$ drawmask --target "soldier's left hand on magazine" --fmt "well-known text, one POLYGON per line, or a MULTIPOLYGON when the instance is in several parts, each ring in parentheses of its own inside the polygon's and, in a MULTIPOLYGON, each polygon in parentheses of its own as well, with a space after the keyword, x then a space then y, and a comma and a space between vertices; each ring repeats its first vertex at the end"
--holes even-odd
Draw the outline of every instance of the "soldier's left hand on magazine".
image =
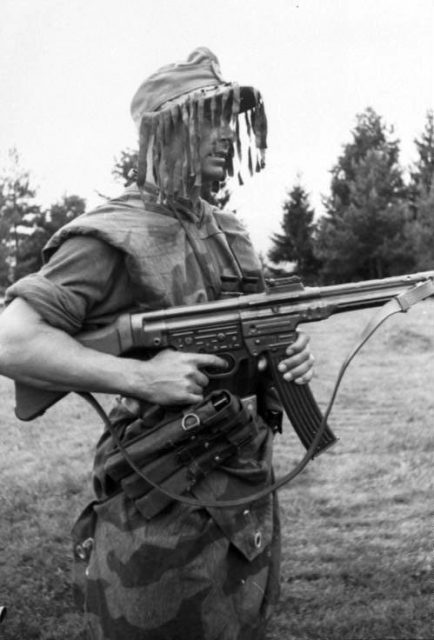
MULTIPOLYGON (((293 381, 299 384, 304 384, 308 382, 312 379, 314 370, 314 358, 308 347, 310 339, 304 332, 297 332, 297 337, 295 341, 286 348, 286 357, 282 359, 278 366, 278 370, 282 373, 284 379, 289 382, 293 381)), ((258 364, 259 369, 263 370, 267 367, 265 358, 261 358, 258 364)))
POLYGON ((282 360, 278 366, 278 370, 282 373, 283 377, 286 381, 293 381, 299 384, 304 384, 308 382, 312 379, 313 375, 314 358, 308 347, 310 339, 307 335, 302 332, 298 332, 295 342, 288 346, 286 350, 287 357, 282 360))

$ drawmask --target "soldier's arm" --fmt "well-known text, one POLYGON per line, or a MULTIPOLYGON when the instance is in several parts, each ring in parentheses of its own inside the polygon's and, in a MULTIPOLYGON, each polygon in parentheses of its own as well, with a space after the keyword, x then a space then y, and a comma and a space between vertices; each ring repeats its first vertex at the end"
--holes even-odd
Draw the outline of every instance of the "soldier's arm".
POLYGON ((225 363, 214 355, 181 353, 165 350, 149 361, 141 361, 129 358, 119 358, 86 348, 65 332, 49 325, 26 301, 16 297, 0 316, 0 374, 39 388, 63 391, 75 390, 127 395, 161 404, 191 404, 201 400, 208 378, 200 369, 209 366, 220 366, 225 363))

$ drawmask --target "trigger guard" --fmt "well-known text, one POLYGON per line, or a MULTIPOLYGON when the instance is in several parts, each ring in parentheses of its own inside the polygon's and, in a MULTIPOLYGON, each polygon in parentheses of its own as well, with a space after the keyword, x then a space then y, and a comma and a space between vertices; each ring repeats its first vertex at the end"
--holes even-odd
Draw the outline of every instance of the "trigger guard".
POLYGON ((234 371, 236 364, 235 360, 228 352, 223 354, 219 354, 219 357, 227 363, 227 368, 223 369, 219 367, 204 367, 203 372, 208 376, 213 378, 224 377, 230 374, 234 371))

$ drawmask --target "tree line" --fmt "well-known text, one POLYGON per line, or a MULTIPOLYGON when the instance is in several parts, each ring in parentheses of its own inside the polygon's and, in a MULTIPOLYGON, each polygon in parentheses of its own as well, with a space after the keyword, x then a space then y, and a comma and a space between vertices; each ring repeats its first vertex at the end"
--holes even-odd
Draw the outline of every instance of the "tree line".
POLYGON ((399 162, 400 143, 393 131, 371 107, 356 117, 356 125, 331 172, 330 192, 323 200, 325 213, 317 217, 309 202, 309 195, 300 183, 294 185, 283 205, 283 214, 280 233, 273 234, 271 248, 267 255, 271 262, 270 271, 278 276, 289 271, 299 274, 306 283, 335 283, 387 277, 409 272, 434 269, 434 113, 429 111, 421 134, 415 141, 417 157, 412 167, 404 169, 399 162))
MULTIPOLYGON (((334 283, 383 277, 434 268, 434 113, 429 110, 421 134, 415 141, 417 159, 409 170, 402 167, 399 160, 400 144, 393 131, 372 108, 356 116, 356 124, 331 171, 330 193, 323 198, 325 212, 317 216, 309 201, 309 195, 300 182, 289 189, 283 207, 280 233, 273 233, 266 267, 268 272, 276 276, 297 273, 308 284, 334 283)), ((21 168, 18 152, 12 148, 7 165, 0 174, 0 289, 4 290, 7 286, 21 277, 39 269, 42 263, 41 251, 50 236, 59 228, 85 211, 87 202, 79 195, 65 195, 57 202, 44 209, 36 203, 36 190, 32 186, 29 172, 21 168)), ((137 151, 125 149, 116 160, 112 172, 116 181, 129 184, 137 159, 137 151)), ((206 198, 218 206, 224 207, 231 196, 225 185, 218 193, 203 194, 206 198)))
MULTIPOLYGON (((45 208, 37 204, 37 190, 32 186, 30 172, 22 167, 18 151, 14 148, 8 151, 6 164, 0 171, 0 295, 11 284, 22 277, 39 270, 42 265, 42 249, 50 237, 61 227, 86 211, 86 200, 78 195, 64 195, 60 200, 45 208)), ((128 186, 133 180, 138 154, 137 150, 124 149, 114 163, 112 174, 116 181, 128 186)), ((228 188, 224 184, 219 192, 203 194, 207 199, 221 208, 228 202, 230 195, 228 188)))
POLYGON ((36 201, 36 189, 32 186, 29 172, 21 167, 19 155, 15 148, 8 151, 8 160, 0 175, 0 290, 4 290, 7 286, 22 277, 39 269, 42 265, 42 248, 54 232, 69 221, 84 212, 86 207, 86 200, 77 195, 65 195, 57 202, 46 208, 42 208, 36 201))

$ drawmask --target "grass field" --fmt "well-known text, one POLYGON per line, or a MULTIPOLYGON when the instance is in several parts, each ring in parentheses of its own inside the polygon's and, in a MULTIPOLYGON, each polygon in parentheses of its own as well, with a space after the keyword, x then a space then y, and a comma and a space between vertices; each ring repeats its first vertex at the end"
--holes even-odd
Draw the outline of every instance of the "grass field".
MULTIPOLYGON (((340 439, 333 448, 314 461, 294 482, 280 492, 283 532, 282 596, 269 632, 269 640, 434 640, 434 574, 433 570, 434 406, 434 302, 429 301, 388 321, 355 359, 344 379, 329 423, 340 439)), ((33 423, 21 423, 13 417, 13 384, 0 377, 1 505, 0 534, 0 604, 8 605, 8 616, 0 628, 1 640, 82 640, 81 619, 74 611, 70 591, 70 527, 91 494, 90 475, 93 447, 101 429, 98 419, 81 399, 70 396, 33 423)), ((317 375, 312 385, 320 405, 325 406, 341 362, 373 311, 341 315, 308 327, 317 363, 317 375)), ((278 476, 290 468, 303 453, 289 426, 276 444, 276 465, 278 476)))

